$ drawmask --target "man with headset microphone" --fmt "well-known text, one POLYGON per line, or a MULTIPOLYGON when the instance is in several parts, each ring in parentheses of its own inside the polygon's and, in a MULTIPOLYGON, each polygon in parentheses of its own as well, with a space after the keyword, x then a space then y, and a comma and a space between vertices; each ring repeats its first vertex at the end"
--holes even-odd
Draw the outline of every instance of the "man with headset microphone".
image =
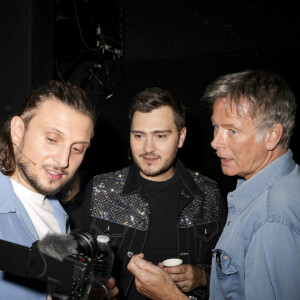
MULTIPOLYGON (((0 139, 0 239, 13 243, 29 247, 37 240, 44 238, 48 234, 56 233, 63 234, 69 232, 68 217, 55 195, 60 192, 68 199, 72 198, 78 190, 77 179, 77 170, 91 141, 96 120, 95 113, 84 91, 75 85, 52 81, 33 90, 23 104, 19 113, 6 122, 2 128, 0 139)), ((0 270, 0 285, 1 297, 8 299, 47 299, 47 289, 43 283, 34 279, 22 278, 0 270)), ((112 297, 117 293, 117 288, 114 289, 114 282, 112 279, 109 283, 112 297)), ((48 288, 48 299, 51 299, 51 293, 48 288)))

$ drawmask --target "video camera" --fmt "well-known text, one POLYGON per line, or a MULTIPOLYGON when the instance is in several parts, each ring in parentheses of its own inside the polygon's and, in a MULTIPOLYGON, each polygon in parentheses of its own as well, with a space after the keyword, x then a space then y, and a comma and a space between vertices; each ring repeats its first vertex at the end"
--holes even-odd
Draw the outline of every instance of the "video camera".
POLYGON ((55 299, 87 299, 93 282, 95 280, 93 272, 93 260, 97 251, 97 242, 94 236, 87 231, 83 230, 76 230, 68 235, 47 235, 44 239, 36 241, 30 248, 17 244, 2 240, 0 240, 0 270, 16 275, 27 278, 34 278, 50 284, 56 287, 52 297, 55 299))

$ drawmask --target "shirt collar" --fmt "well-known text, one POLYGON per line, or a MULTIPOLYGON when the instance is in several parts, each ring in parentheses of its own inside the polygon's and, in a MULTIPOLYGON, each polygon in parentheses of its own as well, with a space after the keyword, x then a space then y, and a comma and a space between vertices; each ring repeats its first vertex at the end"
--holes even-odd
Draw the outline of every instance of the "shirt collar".
POLYGON ((273 184, 281 178, 292 171, 296 165, 292 158, 293 156, 292 152, 293 151, 289 150, 263 169, 248 180, 238 179, 237 186, 235 191, 229 193, 227 198, 228 202, 228 207, 234 206, 238 214, 239 214, 260 194, 271 185, 273 184))
POLYGON ((13 179, 11 179, 12 185, 15 193, 22 202, 24 205, 24 202, 30 203, 34 202, 39 205, 42 206, 45 199, 45 195, 32 191, 27 188, 13 179))

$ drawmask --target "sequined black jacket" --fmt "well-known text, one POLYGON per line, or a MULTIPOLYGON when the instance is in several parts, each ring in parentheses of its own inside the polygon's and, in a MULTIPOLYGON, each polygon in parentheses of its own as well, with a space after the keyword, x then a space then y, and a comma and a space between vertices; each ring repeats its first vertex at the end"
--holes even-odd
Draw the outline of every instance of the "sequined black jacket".
MULTIPOLYGON (((138 168, 133 165, 118 171, 95 176, 93 180, 91 211, 92 218, 91 225, 91 231, 94 235, 105 234, 109 236, 112 247, 115 253, 115 258, 113 270, 113 275, 116 279, 120 293, 117 299, 124 299, 134 278, 126 268, 132 255, 143 252, 143 248, 146 240, 150 213, 149 205, 145 199, 138 168)), ((197 265, 202 264, 210 271, 211 253, 223 227, 222 221, 225 216, 223 199, 215 182, 200 174, 186 169, 182 163, 178 161, 176 167, 179 168, 183 185, 182 195, 188 199, 186 206, 182 209, 180 217, 178 221, 179 257, 183 259, 184 263, 197 265)), ((199 299, 208 299, 208 287, 194 290, 193 296, 199 299)))

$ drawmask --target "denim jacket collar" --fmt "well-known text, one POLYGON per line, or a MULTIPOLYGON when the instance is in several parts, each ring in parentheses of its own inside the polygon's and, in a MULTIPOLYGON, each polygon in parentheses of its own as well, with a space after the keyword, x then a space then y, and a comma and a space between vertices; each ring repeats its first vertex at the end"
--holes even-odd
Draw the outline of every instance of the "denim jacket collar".
POLYGON ((234 206, 236 208, 236 212, 239 214, 261 193, 271 185, 282 177, 291 172, 294 168, 296 164, 292 159, 293 155, 291 149, 263 169, 248 180, 238 179, 237 186, 236 190, 228 194, 228 207, 234 206))

